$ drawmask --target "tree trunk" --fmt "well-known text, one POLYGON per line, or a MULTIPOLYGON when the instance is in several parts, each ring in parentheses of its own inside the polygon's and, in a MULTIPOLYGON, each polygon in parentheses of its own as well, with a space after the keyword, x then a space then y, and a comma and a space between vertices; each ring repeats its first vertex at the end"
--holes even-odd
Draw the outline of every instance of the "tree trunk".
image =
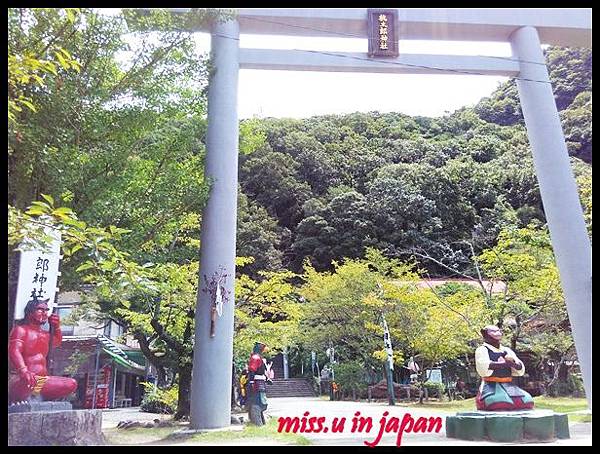
POLYGON ((157 387, 165 387, 167 383, 166 365, 162 359, 154 355, 150 349, 148 340, 144 334, 140 332, 134 332, 133 335, 135 340, 137 340, 141 350, 147 360, 156 368, 158 376, 157 379, 157 387))
POLYGON ((17 294, 18 275, 19 273, 20 253, 9 249, 8 266, 8 331, 9 333, 14 324, 14 319, 15 305, 17 294))
POLYGON ((553 377, 547 385, 546 390, 547 394, 551 387, 558 379, 560 369, 566 358, 566 355, 562 355, 559 362, 555 364, 553 373, 553 377))
POLYGON ((517 341, 520 335, 521 327, 521 317, 522 316, 518 315, 515 317, 516 325, 516 329, 515 329, 511 338, 511 349, 516 352, 516 347, 517 341))
POLYGON ((178 370, 179 379, 178 398, 177 410, 174 416, 174 420, 179 420, 190 415, 190 397, 191 391, 192 369, 192 364, 184 358, 183 363, 179 365, 178 370))
MULTIPOLYGON (((174 419, 178 420, 184 417, 189 417, 190 413, 190 403, 191 387, 193 360, 193 351, 182 347, 178 352, 179 363, 178 366, 179 377, 178 400, 178 407, 174 419)), ((188 319, 184 332, 182 345, 187 345, 190 340, 192 333, 192 327, 191 320, 188 319)))
POLYGON ((236 392, 237 387, 239 383, 239 378, 237 374, 235 368, 235 366, 232 362, 232 376, 231 397, 231 409, 233 410, 235 409, 237 405, 236 392))
POLYGON ((419 404, 423 404, 423 400, 424 398, 426 393, 425 382, 427 380, 427 376, 426 372, 427 370, 425 361, 423 361, 422 367, 420 371, 420 373, 418 373, 419 387, 419 404))

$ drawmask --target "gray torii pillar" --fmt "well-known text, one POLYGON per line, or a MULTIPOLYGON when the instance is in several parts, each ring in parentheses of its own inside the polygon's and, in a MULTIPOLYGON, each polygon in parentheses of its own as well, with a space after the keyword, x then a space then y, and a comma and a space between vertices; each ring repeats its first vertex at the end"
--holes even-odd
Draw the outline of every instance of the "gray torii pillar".
POLYGON ((239 24, 236 19, 225 23, 215 23, 212 28, 211 45, 213 73, 209 82, 208 99, 208 126, 206 142, 207 151, 205 173, 212 185, 209 198, 202 217, 201 252, 198 292, 195 321, 195 332, 191 403, 191 428, 196 429, 206 429, 230 426, 234 313, 234 287, 236 244, 238 141, 237 97, 239 65, 239 24), (226 275, 220 282, 223 292, 224 302, 221 316, 216 318, 214 326, 214 337, 211 337, 211 309, 214 299, 206 285, 206 280, 215 284, 215 277, 226 275))
POLYGON ((584 383, 586 395, 590 409, 592 405, 592 370, 591 366, 592 348, 591 249, 576 184, 571 167, 562 129, 538 33, 534 27, 527 26, 516 30, 511 37, 512 54, 520 59, 520 72, 517 84, 521 105, 531 147, 541 195, 568 313, 584 383))

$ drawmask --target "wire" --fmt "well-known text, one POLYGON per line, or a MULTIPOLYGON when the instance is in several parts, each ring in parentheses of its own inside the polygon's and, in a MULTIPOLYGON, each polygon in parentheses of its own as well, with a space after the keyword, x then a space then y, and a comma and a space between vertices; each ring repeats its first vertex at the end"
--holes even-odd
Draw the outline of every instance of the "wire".
MULTIPOLYGON (((460 70, 436 67, 432 66, 412 64, 408 63, 396 62, 384 60, 375 60, 380 63, 389 65, 427 69, 438 71, 453 72, 458 74, 473 75, 489 76, 491 75, 473 71, 460 70)), ((333 56, 343 58, 372 62, 374 60, 367 58, 344 54, 338 54, 330 52, 312 50, 290 49, 290 51, 299 52, 306 52, 328 56, 333 56)), ((546 81, 513 76, 514 77, 504 76, 512 80, 517 80, 541 83, 552 85, 550 81, 546 81)), ((240 41, 240 38, 237 38, 230 36, 217 33, 213 33, 213 35, 218 36, 222 38, 240 41)))
MULTIPOLYGON (((399 66, 404 66, 435 70, 449 72, 455 72, 460 74, 489 76, 489 74, 485 74, 472 71, 461 70, 442 68, 431 66, 413 64, 407 63, 386 61, 384 60, 376 60, 378 63, 391 64, 399 66)), ((365 61, 373 61, 372 59, 350 55, 330 53, 318 51, 307 50, 303 52, 308 52, 317 53, 330 56, 334 56, 358 60, 365 61)), ((515 77, 511 78, 526 81, 536 82, 543 83, 549 83, 551 82, 532 79, 523 78, 515 77)), ((296 48, 294 51, 298 51, 296 48)))

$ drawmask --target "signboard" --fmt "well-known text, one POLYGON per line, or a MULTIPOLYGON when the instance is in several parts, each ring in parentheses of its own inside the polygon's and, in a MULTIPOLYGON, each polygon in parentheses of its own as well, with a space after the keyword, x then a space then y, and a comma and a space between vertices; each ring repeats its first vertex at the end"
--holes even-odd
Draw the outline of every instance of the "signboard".
POLYGON ((46 250, 34 249, 22 250, 20 254, 19 273, 17 290, 17 294, 15 302, 15 319, 20 319, 24 318, 24 309, 28 301, 35 297, 39 300, 47 300, 48 306, 51 312, 54 306, 57 287, 58 272, 60 257, 60 253, 61 237, 60 232, 47 226, 44 230, 45 234, 52 238, 51 244, 46 250))
POLYGON ((434 383, 442 383, 442 374, 441 369, 437 368, 435 369, 429 369, 426 371, 427 377, 427 381, 434 383))
POLYGON ((369 44, 368 57, 397 57, 399 54, 398 48, 397 15, 397 10, 373 9, 368 9, 368 40, 369 44))

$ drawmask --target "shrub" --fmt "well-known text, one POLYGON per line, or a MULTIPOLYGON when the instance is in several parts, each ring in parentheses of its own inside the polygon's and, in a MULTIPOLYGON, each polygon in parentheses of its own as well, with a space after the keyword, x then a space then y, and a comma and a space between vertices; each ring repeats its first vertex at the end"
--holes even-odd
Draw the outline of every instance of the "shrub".
POLYGON ((359 395, 367 389, 367 384, 364 366, 357 361, 349 361, 343 363, 334 365, 335 381, 339 386, 344 395, 347 395, 351 392, 354 398, 358 393, 359 395))
POLYGON ((423 387, 427 389, 428 393, 428 395, 436 394, 440 399, 443 395, 445 391, 445 386, 443 383, 433 382, 425 382, 424 384, 423 382, 423 387))
POLYGON ((557 381, 548 387, 547 391, 547 395, 554 397, 565 396, 580 397, 584 397, 585 395, 582 378, 579 376, 574 374, 570 374, 566 381, 557 381))
POLYGON ((177 407, 178 395, 178 387, 177 385, 164 389, 157 388, 153 383, 142 382, 146 392, 143 398, 140 409, 144 412, 166 414, 174 414, 177 407))

